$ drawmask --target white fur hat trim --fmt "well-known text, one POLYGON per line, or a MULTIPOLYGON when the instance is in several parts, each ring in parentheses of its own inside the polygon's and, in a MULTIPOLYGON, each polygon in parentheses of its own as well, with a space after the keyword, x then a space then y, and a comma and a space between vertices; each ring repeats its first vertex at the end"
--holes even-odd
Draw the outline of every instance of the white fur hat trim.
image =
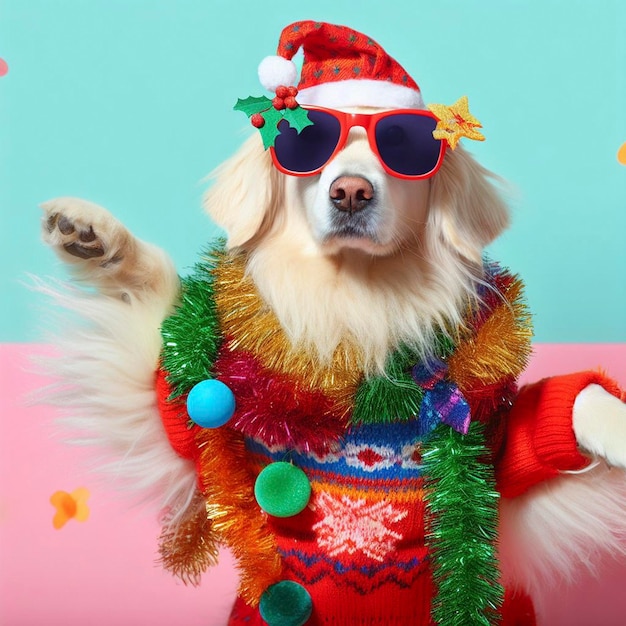
POLYGON ((411 88, 385 81, 366 79, 351 79, 335 82, 321 83, 312 87, 301 89, 297 97, 299 103, 304 104, 334 108, 366 106, 380 108, 399 109, 403 108, 414 109, 421 109, 425 108, 420 92, 411 88))

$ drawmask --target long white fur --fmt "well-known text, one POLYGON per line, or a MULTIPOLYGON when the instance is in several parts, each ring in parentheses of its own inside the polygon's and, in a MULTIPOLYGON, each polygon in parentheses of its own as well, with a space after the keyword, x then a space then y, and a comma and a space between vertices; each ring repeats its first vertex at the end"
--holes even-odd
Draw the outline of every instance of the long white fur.
POLYGON ((43 392, 47 401, 62 408, 62 419, 58 422, 72 442, 93 447, 96 457, 93 467, 112 476, 116 485, 130 490, 163 508, 182 513, 193 496, 196 482, 194 465, 174 454, 164 431, 155 402, 154 381, 161 345, 158 326, 165 313, 164 303, 153 300, 132 306, 120 299, 87 293, 74 287, 59 284, 39 287, 58 304, 83 320, 71 324, 64 335, 55 339, 57 353, 46 359, 46 371, 58 381, 43 392))
MULTIPOLYGON (((194 465, 174 453, 168 441, 158 413, 154 385, 161 347, 160 324, 171 311, 177 297, 179 282, 171 261, 163 251, 132 237, 132 246, 121 249, 112 243, 107 247, 127 255, 134 267, 124 267, 124 263, 103 266, 100 259, 81 261, 71 258, 75 283, 37 281, 36 287, 58 307, 56 314, 49 309, 57 330, 51 340, 57 351, 52 357, 43 359, 46 373, 55 381, 39 395, 43 400, 60 408, 61 436, 76 443, 92 446, 94 450, 94 468, 115 478, 115 485, 131 490, 143 500, 149 500, 174 515, 174 521, 182 514, 193 497, 196 481, 194 465), (96 283, 98 290, 88 289, 89 285, 96 283)), ((45 215, 61 213, 71 216, 74 222, 95 223, 105 244, 112 232, 117 233, 121 242, 132 236, 101 207, 72 198, 64 198, 45 204, 45 215)), ((57 235, 44 228, 44 236, 62 258, 66 257, 57 235)))
POLYGON ((560 584, 572 584, 581 578, 584 571, 595 573, 604 556, 623 557, 626 552, 626 472, 620 468, 611 468, 601 460, 597 464, 593 463, 588 471, 574 474, 566 474, 540 484, 521 496, 510 499, 502 499, 500 508, 499 547, 502 575, 505 583, 524 590, 532 596, 539 617, 549 597, 560 584))

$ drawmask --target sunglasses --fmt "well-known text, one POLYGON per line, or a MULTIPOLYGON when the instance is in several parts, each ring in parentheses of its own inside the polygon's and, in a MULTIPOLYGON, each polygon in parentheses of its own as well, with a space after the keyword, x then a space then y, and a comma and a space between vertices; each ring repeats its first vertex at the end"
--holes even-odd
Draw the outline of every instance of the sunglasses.
POLYGON ((312 123, 299 133, 284 119, 278 123, 279 134, 270 150, 274 165, 283 173, 295 176, 311 176, 319 173, 345 145, 351 128, 356 126, 364 128, 371 148, 388 174, 405 179, 423 179, 433 176, 442 164, 447 143, 432 136, 438 120, 430 111, 414 110, 394 110, 372 114, 350 113, 318 107, 304 106, 312 123))

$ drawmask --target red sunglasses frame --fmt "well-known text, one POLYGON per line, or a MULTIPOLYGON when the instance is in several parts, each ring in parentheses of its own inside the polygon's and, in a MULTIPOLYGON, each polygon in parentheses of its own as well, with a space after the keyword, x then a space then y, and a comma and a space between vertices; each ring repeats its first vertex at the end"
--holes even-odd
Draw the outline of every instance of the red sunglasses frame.
POLYGON ((389 167, 382 158, 376 144, 375 131, 376 124, 379 120, 393 115, 406 114, 430 118, 438 121, 437 117, 429 111, 416 109, 395 109, 371 114, 365 113, 353 113, 316 106, 309 106, 305 105, 301 107, 306 110, 317 110, 325 112, 336 118, 340 124, 340 133, 337 144, 332 153, 324 164, 314 170, 305 172, 292 171, 282 166, 276 156, 274 146, 270 147, 271 156, 275 167, 284 174, 300 177, 312 176, 320 173, 327 164, 345 147, 350 130, 354 127, 361 127, 365 129, 370 147, 387 173, 395 177, 410 180, 417 180, 429 178, 436 174, 443 162, 447 146, 447 142, 433 138, 433 141, 439 142, 440 146, 439 156, 436 164, 427 174, 411 175, 399 173, 389 167))

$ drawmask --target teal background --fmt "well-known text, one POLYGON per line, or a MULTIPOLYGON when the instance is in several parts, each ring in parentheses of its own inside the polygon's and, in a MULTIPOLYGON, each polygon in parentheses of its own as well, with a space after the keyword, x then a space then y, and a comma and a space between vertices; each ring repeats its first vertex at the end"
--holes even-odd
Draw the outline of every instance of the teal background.
POLYGON ((249 130, 244 116, 231 110, 238 97, 263 94, 255 72, 262 57, 274 53, 281 28, 295 19, 315 19, 350 25, 375 39, 415 77, 427 102, 451 103, 468 94, 472 112, 483 122, 486 143, 465 142, 483 164, 510 182, 514 225, 492 248, 491 253, 525 278, 539 342, 626 342, 626 168, 617 162, 616 151, 626 139, 626 4, 621 0, 451 0, 423 2, 321 0, 308 4, 279 1, 165 0, 0 0, 0 57, 8 62, 10 72, 0 79, 0 229, 1 273, 0 342, 37 341, 46 302, 27 288, 28 274, 64 276, 54 256, 39 241, 39 203, 59 195, 82 196, 108 207, 139 236, 167 249, 183 273, 194 261, 198 251, 217 232, 200 210, 204 176, 235 150, 249 130))

